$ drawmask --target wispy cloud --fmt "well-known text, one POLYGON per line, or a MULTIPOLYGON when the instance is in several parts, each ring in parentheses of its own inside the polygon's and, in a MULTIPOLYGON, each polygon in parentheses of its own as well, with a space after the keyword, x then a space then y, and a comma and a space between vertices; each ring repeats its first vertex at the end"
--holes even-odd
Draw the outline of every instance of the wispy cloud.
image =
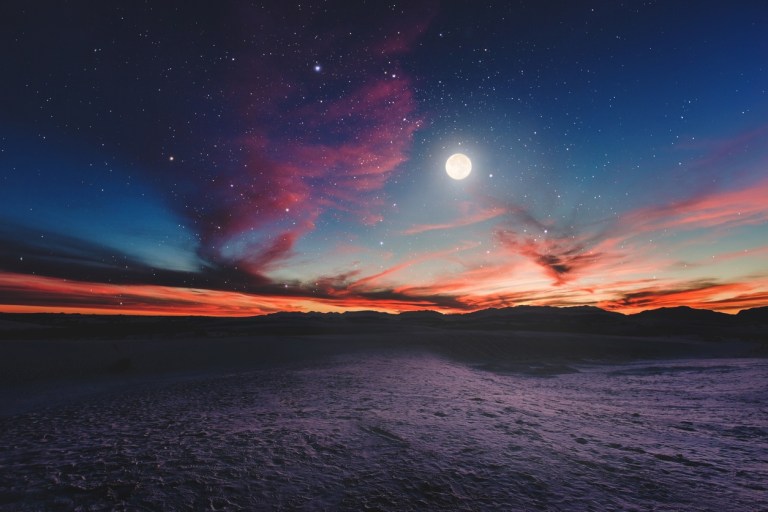
POLYGON ((603 253, 593 251, 583 242, 573 237, 554 237, 543 235, 539 237, 523 236, 516 232, 508 230, 499 230, 496 234, 498 239, 504 247, 513 252, 529 259, 544 270, 547 275, 552 278, 555 285, 562 285, 576 278, 584 271, 609 256, 603 253))
POLYGON ((598 306, 611 310, 618 310, 626 312, 634 312, 646 309, 684 305, 699 308, 733 311, 752 307, 765 305, 765 300, 768 296, 768 281, 756 282, 732 282, 720 283, 715 281, 697 280, 693 281, 675 283, 663 282, 653 286, 648 286, 626 293, 621 293, 618 298, 600 302, 598 306))
POLYGON ((768 179, 749 186, 734 190, 710 191, 665 204, 649 206, 632 211, 621 217, 620 227, 631 233, 658 231, 664 229, 687 230, 700 228, 729 227, 758 224, 768 221, 768 208, 765 203, 768 196, 768 179))
MULTIPOLYGON (((268 55, 246 55, 250 65, 243 67, 229 102, 242 132, 222 141, 219 150, 222 162, 215 179, 191 185, 193 191, 185 196, 183 210, 200 235, 201 256, 216 264, 237 267, 259 276, 286 262, 293 255, 296 242, 315 229, 318 219, 330 212, 361 224, 374 224, 382 220, 381 209, 385 203, 382 189, 407 159, 414 134, 422 125, 409 75, 398 62, 426 29, 435 7, 419 2, 408 7, 397 19, 385 17, 376 21, 381 30, 372 41, 349 38, 334 25, 316 27, 307 46, 336 51, 343 47, 344 57, 316 69, 301 56, 276 59, 268 55), (334 73, 346 66, 364 67, 347 73, 334 73)), ((257 37, 268 39, 290 31, 278 22, 257 37)), ((304 37, 305 27, 296 27, 292 37, 304 37)), ((243 17, 253 15, 244 8, 243 17)))
POLYGON ((439 230, 446 230, 473 225, 503 216, 508 212, 504 207, 493 206, 492 207, 478 210, 467 214, 451 222, 434 224, 424 224, 416 225, 403 231, 402 234, 407 235, 419 234, 430 231, 439 230))
MULTIPOLYGON (((665 257, 653 245, 637 243, 639 235, 658 233, 662 235, 697 230, 707 230, 700 236, 712 238, 714 230, 768 223, 768 180, 762 180, 739 188, 691 193, 686 197, 666 203, 651 205, 626 212, 592 225, 577 227, 571 223, 565 226, 539 220, 532 212, 518 205, 507 206, 508 220, 495 230, 495 239, 512 255, 517 255, 527 259, 543 270, 556 286, 561 286, 582 277, 593 277, 602 273, 651 271, 658 272, 673 265, 675 261, 665 257)), ((734 258, 749 256, 750 252, 740 251, 727 257, 734 258)), ((668 251, 675 248, 668 240, 665 245, 668 251)), ((763 250, 759 247, 752 250, 752 255, 763 250)), ((691 239, 686 244, 696 244, 691 239)))

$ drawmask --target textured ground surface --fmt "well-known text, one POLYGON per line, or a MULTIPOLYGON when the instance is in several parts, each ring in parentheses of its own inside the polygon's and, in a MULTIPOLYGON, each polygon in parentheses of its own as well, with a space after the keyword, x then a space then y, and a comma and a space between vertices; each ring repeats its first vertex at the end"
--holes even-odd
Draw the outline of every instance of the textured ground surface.
POLYGON ((617 365, 521 366, 511 371, 490 371, 424 353, 357 353, 273 366, 247 372, 159 380, 87 393, 0 417, 0 510, 421 510, 428 509, 461 510, 761 510, 768 509, 768 364, 765 358, 639 362, 617 365))

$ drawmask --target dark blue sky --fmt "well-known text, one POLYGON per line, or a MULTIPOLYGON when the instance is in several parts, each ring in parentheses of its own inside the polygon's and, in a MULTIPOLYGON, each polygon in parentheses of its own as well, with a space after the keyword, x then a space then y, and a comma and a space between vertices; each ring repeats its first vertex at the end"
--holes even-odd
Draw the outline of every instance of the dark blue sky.
POLYGON ((454 311, 519 304, 594 305, 625 311, 680 304, 731 311, 767 303, 768 137, 768 7, 762 2, 364 2, 353 7, 345 3, 153 2, 10 2, 0 5, 3 75, 0 81, 0 308, 10 311, 86 311, 144 313, 253 314, 278 310, 423 309, 454 311), (455 182, 445 173, 445 159, 460 151, 472 160, 472 174, 455 182))

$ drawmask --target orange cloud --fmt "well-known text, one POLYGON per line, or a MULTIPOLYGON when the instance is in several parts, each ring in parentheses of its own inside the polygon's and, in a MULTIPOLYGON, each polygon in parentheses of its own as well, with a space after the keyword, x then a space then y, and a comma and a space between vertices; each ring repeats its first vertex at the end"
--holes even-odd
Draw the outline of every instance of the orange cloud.
POLYGON ((690 307, 732 312, 752 307, 765 305, 766 298, 768 298, 768 281, 763 280, 756 282, 744 282, 722 283, 703 281, 695 281, 687 283, 678 283, 676 288, 670 283, 646 287, 624 294, 618 298, 599 302, 597 306, 610 310, 615 310, 627 313, 632 313, 648 309, 686 305, 690 307))

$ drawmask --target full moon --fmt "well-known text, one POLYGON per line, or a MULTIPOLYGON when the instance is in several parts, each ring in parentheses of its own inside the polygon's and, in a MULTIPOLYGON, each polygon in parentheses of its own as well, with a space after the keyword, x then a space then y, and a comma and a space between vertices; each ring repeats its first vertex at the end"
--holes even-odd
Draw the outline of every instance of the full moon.
POLYGON ((471 173, 472 167, 471 160, 465 154, 457 153, 452 155, 447 159, 445 167, 448 175, 455 180, 463 180, 471 173))

